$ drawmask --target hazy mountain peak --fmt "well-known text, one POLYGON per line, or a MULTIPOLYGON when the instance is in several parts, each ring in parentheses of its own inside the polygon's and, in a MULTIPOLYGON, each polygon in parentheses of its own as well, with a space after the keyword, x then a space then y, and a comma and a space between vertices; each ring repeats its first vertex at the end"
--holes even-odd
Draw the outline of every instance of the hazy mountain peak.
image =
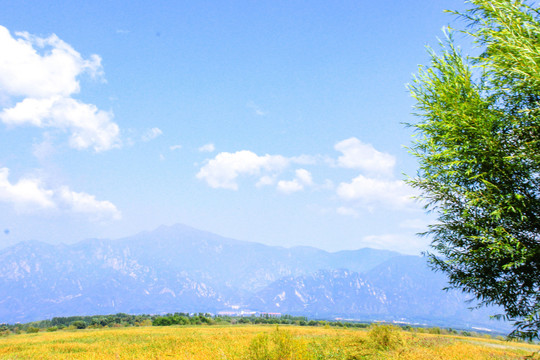
POLYGON ((283 248, 225 238, 215 234, 176 224, 117 240, 93 239, 70 245, 52 245, 36 241, 21 243, 0 251, 0 292, 7 295, 0 299, 0 322, 28 321, 58 316, 123 312, 130 313, 193 312, 216 312, 225 310, 244 309, 306 315, 312 317, 340 317, 369 319, 394 318, 421 319, 457 323, 472 319, 461 297, 443 292, 445 278, 428 270, 424 259, 416 256, 405 256, 395 252, 365 248, 331 253, 311 247, 283 248))

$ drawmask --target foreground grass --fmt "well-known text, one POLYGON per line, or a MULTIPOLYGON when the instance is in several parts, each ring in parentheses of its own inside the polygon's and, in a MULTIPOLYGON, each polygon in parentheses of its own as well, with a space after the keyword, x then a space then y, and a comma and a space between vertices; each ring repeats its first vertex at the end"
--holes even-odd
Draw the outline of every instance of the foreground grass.
POLYGON ((286 326, 247 326, 146 327, 112 328, 15 335, 0 338, 0 359, 116 359, 214 359, 265 360, 380 359, 521 359, 535 351, 540 351, 539 346, 486 339, 411 333, 382 327, 369 330, 356 330, 337 328, 286 326))

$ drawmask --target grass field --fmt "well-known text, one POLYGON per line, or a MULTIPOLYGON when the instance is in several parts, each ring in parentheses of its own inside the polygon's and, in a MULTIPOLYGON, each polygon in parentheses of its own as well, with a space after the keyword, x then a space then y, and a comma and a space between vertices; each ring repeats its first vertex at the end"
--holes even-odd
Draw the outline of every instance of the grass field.
POLYGON ((106 328, 102 329, 44 332, 0 337, 0 359, 130 359, 251 359, 255 360, 320 359, 510 359, 523 359, 534 352, 540 351, 540 346, 478 338, 405 332, 392 327, 381 326, 363 330, 338 328, 287 326, 202 326, 106 328))

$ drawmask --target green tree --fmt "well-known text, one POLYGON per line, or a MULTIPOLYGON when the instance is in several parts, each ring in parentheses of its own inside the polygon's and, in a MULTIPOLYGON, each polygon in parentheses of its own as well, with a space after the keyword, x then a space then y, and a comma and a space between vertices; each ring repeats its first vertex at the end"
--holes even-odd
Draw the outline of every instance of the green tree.
POLYGON ((497 316, 514 321, 513 336, 531 339, 538 338, 540 327, 540 41, 540 12, 534 5, 520 0, 471 0, 469 10, 456 14, 468 25, 463 32, 478 46, 478 55, 463 57, 449 30, 438 54, 430 48, 431 64, 421 68, 409 87, 415 99, 418 122, 409 125, 416 130, 411 152, 419 159, 420 167, 416 176, 408 182, 418 190, 426 208, 437 215, 437 221, 423 234, 431 237, 433 251, 428 256, 434 268, 447 274, 450 286, 474 295, 481 305, 500 305, 505 311, 497 316))
POLYGON ((85 322, 82 320, 76 320, 78 321, 73 321, 70 325, 75 327, 77 329, 85 329, 87 326, 86 322, 85 322))
POLYGON ((30 334, 31 333, 37 333, 39 332, 39 328, 37 327, 31 326, 26 329, 26 332, 30 334))
POLYGON ((171 317, 165 316, 163 317, 158 317, 153 320, 152 325, 155 326, 168 326, 172 325, 171 317))

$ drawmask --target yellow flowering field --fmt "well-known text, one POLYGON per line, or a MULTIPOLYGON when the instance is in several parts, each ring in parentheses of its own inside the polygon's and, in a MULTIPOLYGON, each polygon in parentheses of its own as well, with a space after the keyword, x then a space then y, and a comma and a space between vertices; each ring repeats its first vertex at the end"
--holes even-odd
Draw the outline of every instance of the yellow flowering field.
POLYGON ((185 326, 112 328, 43 332, 0 337, 0 359, 94 359, 98 360, 119 359, 186 359, 199 360, 230 359, 249 360, 382 359, 522 359, 540 350, 540 346, 521 343, 501 341, 490 339, 406 332, 390 326, 375 326, 369 329, 356 329, 321 327, 281 326, 266 326, 247 325, 243 326, 185 326))

